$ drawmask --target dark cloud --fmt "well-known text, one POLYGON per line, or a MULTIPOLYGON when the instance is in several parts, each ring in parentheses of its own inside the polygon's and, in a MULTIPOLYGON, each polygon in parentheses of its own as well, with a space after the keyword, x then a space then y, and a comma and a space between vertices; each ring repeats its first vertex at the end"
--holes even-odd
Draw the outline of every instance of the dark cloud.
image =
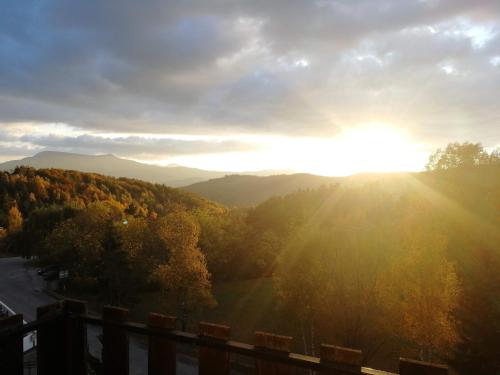
POLYGON ((111 153, 119 156, 138 157, 144 156, 157 157, 232 152, 238 152, 258 149, 256 145, 235 141, 190 140, 183 140, 167 138, 147 138, 135 136, 112 138, 88 135, 74 136, 58 136, 54 135, 40 136, 25 135, 17 139, 21 142, 46 149, 65 151, 74 151, 93 154, 106 153, 111 153))
MULTIPOLYGON (((500 67, 490 63, 491 58, 500 54, 500 2, 496 0, 336 0, 259 0, 165 1, 105 0, 69 1, 57 0, 4 0, 0 15, 0 121, 62 122, 95 131, 204 134, 230 132, 264 132, 308 135, 334 133, 344 126, 371 121, 385 121, 407 127, 419 137, 436 141, 464 138, 494 144, 500 141, 500 110, 497 104, 500 98, 500 67), (478 42, 488 31, 491 35, 481 46, 478 42)), ((97 137, 62 139, 47 137, 32 142, 46 143, 64 141, 67 147, 95 150, 107 147, 126 150, 125 141, 131 143, 127 152, 142 152, 139 139, 124 138, 120 141, 97 137)), ((149 150, 191 148, 157 141, 149 150)), ((213 147, 201 144, 192 148, 213 147)))

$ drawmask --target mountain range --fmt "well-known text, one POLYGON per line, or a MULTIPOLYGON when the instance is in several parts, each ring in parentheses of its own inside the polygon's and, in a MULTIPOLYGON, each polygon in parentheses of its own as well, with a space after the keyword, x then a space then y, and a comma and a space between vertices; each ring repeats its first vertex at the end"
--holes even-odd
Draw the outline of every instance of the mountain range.
POLYGON ((27 166, 37 168, 54 168, 96 173, 113 177, 126 177, 176 187, 202 196, 230 207, 245 207, 257 205, 274 196, 282 196, 302 189, 314 189, 324 185, 340 183, 344 185, 378 181, 389 178, 408 182, 406 178, 400 179, 404 174, 362 174, 345 177, 331 177, 300 173, 285 174, 278 171, 265 171, 236 174, 229 172, 204 170, 175 165, 167 166, 151 165, 117 157, 113 155, 89 155, 49 151, 45 151, 23 159, 5 162, 0 164, 0 170, 8 171, 20 166, 27 166))
POLYGON ((133 178, 155 183, 159 183, 175 187, 183 186, 213 178, 222 177, 229 172, 219 171, 211 171, 174 165, 165 167, 141 163, 134 161, 117 157, 113 155, 89 155, 49 151, 43 151, 31 157, 27 157, 19 160, 13 160, 0 164, 0 170, 6 171, 15 169, 18 166, 28 166, 36 168, 54 168, 72 170, 77 170, 83 172, 92 172, 114 177, 124 177, 133 178))
POLYGON ((264 201, 273 196, 281 196, 302 189, 312 189, 317 188, 322 185, 326 185, 342 181, 343 177, 330 177, 301 173, 295 174, 284 174, 268 176, 240 175, 228 175, 221 178, 209 179, 211 180, 196 183, 183 187, 183 189, 203 196, 211 200, 222 203, 229 207, 238 206, 251 206, 256 205, 264 201))

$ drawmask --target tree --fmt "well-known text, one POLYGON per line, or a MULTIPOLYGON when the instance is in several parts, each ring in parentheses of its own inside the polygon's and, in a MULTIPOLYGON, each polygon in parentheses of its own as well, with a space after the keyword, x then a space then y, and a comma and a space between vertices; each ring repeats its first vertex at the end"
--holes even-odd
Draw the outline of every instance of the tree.
POLYGON ((0 227, 0 254, 5 251, 5 240, 7 236, 7 230, 6 230, 2 227, 0 227))
POLYGON ((56 225, 74 216, 77 212, 77 211, 69 207, 57 206, 51 206, 47 207, 37 208, 32 211, 23 225, 23 230, 21 233, 18 244, 17 253, 19 253, 26 258, 34 255, 43 258, 45 249, 44 244, 46 244, 45 239, 49 236, 56 225))
POLYGON ((102 243, 102 254, 100 258, 99 275, 98 279, 103 289, 105 298, 108 303, 114 305, 124 305, 134 300, 138 288, 138 284, 134 277, 135 275, 129 255, 124 248, 122 239, 120 233, 120 226, 125 225, 120 222, 114 222, 110 220, 105 224, 106 229, 102 243))
POLYGON ((472 255, 476 261, 473 270, 467 277, 467 281, 464 285, 464 290, 457 313, 460 324, 460 339, 451 362, 460 374, 469 375, 479 374, 486 375, 496 375, 500 369, 500 357, 498 351, 500 347, 500 304, 499 300, 500 292, 500 254, 494 249, 489 249, 478 246, 472 255))
POLYGON ((196 310, 214 306, 215 302, 211 292, 211 286, 210 275, 207 269, 205 259, 197 245, 199 234, 199 229, 192 217, 185 212, 179 211, 168 215, 159 221, 163 224, 161 236, 170 255, 167 263, 159 265, 156 270, 156 276, 164 293, 174 302, 181 314, 182 330, 186 329, 188 314, 196 310))
MULTIPOLYGON (((302 226, 290 240, 280 256, 275 278, 283 312, 288 314, 287 318, 296 330, 293 334, 301 337, 305 354, 316 355, 319 342, 323 342, 360 349, 364 352, 364 360, 367 364, 371 358, 386 346, 386 337, 380 328, 381 313, 374 291, 378 274, 383 267, 383 256, 392 249, 392 237, 380 226, 372 229, 367 223, 371 222, 368 208, 364 210, 364 214, 350 203, 350 198, 357 199, 357 193, 350 196, 345 202, 350 206, 350 211, 344 211, 341 203, 335 202, 335 214, 342 212, 342 216, 334 218, 330 216, 313 220, 307 225, 302 226)), ((377 206, 377 199, 371 199, 371 205, 377 206)), ((382 223, 384 219, 380 218, 378 223, 382 223)))
POLYGON ((458 340, 456 322, 453 314, 459 300, 459 287, 458 280, 454 265, 445 257, 446 239, 441 235, 427 231, 420 233, 415 229, 405 241, 402 255, 395 258, 392 266, 382 277, 378 285, 378 295, 382 303, 387 309, 387 322, 392 327, 394 334, 412 342, 418 346, 421 360, 430 360, 437 354, 443 356, 449 353, 458 340))
POLYGON ((318 325, 322 325, 318 319, 318 315, 321 305, 325 304, 327 297, 325 292, 330 284, 328 273, 319 250, 323 247, 317 232, 313 233, 307 231, 298 233, 293 242, 285 249, 285 253, 279 259, 279 264, 275 277, 275 282, 278 296, 280 300, 281 315, 296 323, 302 343, 304 354, 315 355, 317 340, 316 334, 318 325))
POLYGON ((126 224, 121 223, 118 227, 122 247, 127 255, 135 276, 137 287, 143 288, 153 286, 155 281, 152 272, 160 264, 168 262, 169 254, 164 242, 159 235, 159 227, 154 219, 139 218, 129 217, 125 222, 126 224))
POLYGON ((426 165, 426 170, 443 170, 461 167, 469 167, 481 165, 485 165, 500 164, 500 157, 498 149, 489 153, 484 149, 480 143, 471 143, 467 142, 461 143, 456 142, 448 144, 445 149, 438 149, 429 157, 429 161, 426 165))
POLYGON ((20 232, 22 229, 23 223, 23 219, 22 215, 17 206, 16 204, 9 209, 8 214, 8 228, 9 234, 14 234, 20 232))

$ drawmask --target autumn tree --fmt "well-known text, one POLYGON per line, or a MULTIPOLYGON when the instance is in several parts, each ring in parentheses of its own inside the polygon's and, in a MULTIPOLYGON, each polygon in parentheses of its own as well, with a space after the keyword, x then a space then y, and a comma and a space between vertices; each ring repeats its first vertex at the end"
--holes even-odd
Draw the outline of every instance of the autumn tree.
POLYGON ((0 227, 0 253, 4 252, 5 250, 5 242, 8 232, 2 227, 0 227))
POLYGON ((317 330, 321 323, 318 319, 319 310, 326 300, 326 290, 330 282, 327 276, 327 271, 321 255, 322 245, 317 232, 308 232, 306 233, 298 233, 279 259, 279 264, 274 278, 281 309, 280 314, 297 324, 298 332, 300 336, 303 350, 305 354, 316 355, 317 330))
POLYGON ((27 220, 24 222, 23 229, 19 236, 17 252, 18 253, 25 257, 37 256, 41 259, 44 258, 46 250, 50 252, 53 246, 44 247, 46 238, 49 236, 56 225, 73 216, 79 212, 71 207, 59 206, 50 206, 48 207, 42 207, 34 209, 30 214, 27 220))
POLYGON ((98 202, 89 206, 86 210, 73 211, 66 220, 59 221, 59 213, 55 213, 56 224, 50 233, 44 240, 40 252, 40 260, 45 263, 57 265, 70 270, 72 282, 86 284, 96 284, 99 273, 99 266, 102 255, 109 222, 121 222, 121 216, 120 207, 111 202, 98 202))
POLYGON ((17 233, 22 230, 23 223, 23 219, 22 215, 17 206, 16 204, 9 209, 8 214, 8 228, 9 234, 13 234, 17 233))
POLYGON ((253 245, 246 238, 248 234, 248 227, 245 221, 246 217, 246 210, 242 209, 233 209, 220 215, 211 215, 197 211, 196 218, 200 226, 200 236, 198 245, 205 256, 208 268, 214 281, 225 281, 245 278, 249 275, 254 275, 253 258, 249 259, 244 255, 248 254, 248 246, 253 245), (240 261, 245 257, 246 262, 240 261))
POLYGON ((178 211, 168 215, 160 220, 161 228, 160 235, 165 245, 165 249, 168 253, 168 262, 158 266, 155 273, 163 291, 174 303, 177 310, 181 312, 182 329, 186 328, 188 314, 196 310, 214 306, 215 302, 211 292, 211 286, 210 275, 207 269, 205 259, 197 245, 199 236, 199 229, 193 218, 185 212, 178 211))
POLYGON ((98 279, 106 301, 110 304, 115 305, 125 305, 134 301, 139 286, 135 277, 136 273, 132 267, 132 263, 130 257, 123 244, 123 240, 120 234, 120 227, 124 225, 122 222, 108 220, 105 224, 106 229, 103 237, 101 241, 102 251, 99 261, 98 270, 99 270, 98 279))
POLYGON ((386 336, 380 329, 380 309, 374 292, 377 278, 386 263, 387 256, 394 246, 390 231, 386 222, 391 218, 387 196, 377 189, 369 187, 343 193, 341 199, 323 200, 323 206, 310 219, 308 223, 298 227, 295 235, 291 237, 280 255, 275 277, 282 310, 298 332, 293 332, 301 337, 305 353, 315 355, 318 343, 323 342, 360 349, 364 352, 364 361, 369 362, 374 355, 384 348, 386 336), (385 202, 385 216, 381 216, 381 202, 385 202), (377 218, 376 226, 373 219, 377 218))
POLYGON ((500 358, 498 351, 500 347, 500 305, 499 301, 500 291, 500 255, 496 249, 489 249, 480 245, 475 247, 471 255, 475 260, 473 269, 467 276, 466 282, 464 282, 462 297, 457 310, 457 316, 461 328, 459 332, 460 339, 451 359, 453 366, 460 374, 469 375, 479 374, 486 375, 497 375, 500 368, 500 358))
POLYGON ((395 258, 392 265, 379 281, 378 288, 379 297, 386 308, 386 318, 395 335, 414 343, 419 348, 419 355, 422 360, 431 360, 433 357, 449 353, 457 341, 457 328, 455 319, 453 314, 459 300, 459 284, 454 264, 446 259, 446 238, 442 235, 430 232, 421 233, 417 230, 404 240, 401 255, 395 258))
POLYGON ((142 288, 150 287, 156 281, 153 272, 159 264, 164 264, 168 261, 169 253, 164 241, 161 237, 161 226, 155 219, 138 217, 140 218, 129 217, 117 227, 121 241, 121 246, 126 253, 136 278, 137 287, 142 288))
POLYGON ((456 142, 448 144, 445 149, 437 149, 430 157, 425 169, 430 170, 443 170, 462 167, 469 167, 481 165, 485 165, 500 164, 500 155, 498 149, 489 153, 484 149, 480 143, 471 143, 467 142, 461 143, 456 142))

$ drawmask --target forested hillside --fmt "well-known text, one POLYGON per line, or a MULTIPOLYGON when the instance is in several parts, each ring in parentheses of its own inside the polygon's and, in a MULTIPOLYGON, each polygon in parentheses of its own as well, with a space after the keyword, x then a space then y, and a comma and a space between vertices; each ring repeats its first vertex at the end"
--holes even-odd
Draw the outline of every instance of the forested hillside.
MULTIPOLYGON (((332 187, 294 193, 282 198, 274 198, 249 211, 247 221, 249 228, 248 243, 268 267, 265 272, 274 275, 284 313, 297 329, 294 334, 302 337, 306 353, 316 353, 317 343, 336 336, 338 344, 362 348, 367 361, 376 360, 381 355, 397 357, 402 354, 454 363, 466 374, 476 373, 471 369, 481 368, 485 374, 492 374, 499 362, 493 348, 500 346, 500 333, 492 327, 500 325, 500 275, 500 166, 484 166, 439 171, 408 175, 396 184, 371 183, 357 187, 332 187)), ((232 259, 242 259, 242 254, 232 259)))
POLYGON ((0 171, 11 171, 18 167, 24 166, 36 168, 52 168, 72 170, 77 170, 82 172, 97 173, 114 177, 124 177, 138 179, 154 183, 161 183, 170 186, 177 187, 213 178, 225 176, 226 172, 215 171, 211 171, 181 166, 168 166, 166 167, 141 163, 135 161, 117 157, 113 155, 90 155, 50 151, 43 151, 31 157, 0 163, 0 171))
POLYGON ((199 194, 212 200, 226 205, 230 207, 249 207, 259 204, 272 197, 285 195, 301 189, 313 189, 323 185, 333 184, 345 180, 344 178, 320 176, 303 173, 288 174, 269 176, 237 175, 229 175, 221 178, 217 178, 192 184, 182 189, 199 194))
POLYGON ((258 205, 273 197, 282 196, 302 190, 316 189, 322 186, 341 184, 347 187, 358 187, 370 183, 382 183, 387 189, 398 190, 409 182, 409 173, 362 173, 350 176, 338 177, 321 176, 303 173, 266 176, 242 175, 230 175, 196 183, 181 188, 200 195, 213 201, 221 203, 229 207, 250 207, 258 205))
POLYGON ((119 304, 132 302, 138 292, 155 284, 169 285, 172 281, 161 273, 168 267, 185 268, 187 278, 195 269, 199 279, 189 280, 196 284, 183 300, 199 296, 209 305, 213 303, 210 291, 210 276, 206 269, 204 257, 197 246, 199 229, 195 217, 214 217, 225 214, 226 210, 222 207, 190 193, 167 187, 125 178, 117 179, 94 174, 54 169, 36 169, 21 167, 11 172, 0 173, 0 246, 4 252, 38 257, 41 264, 53 264, 71 271, 70 285, 77 289, 99 291, 107 301, 119 304))
POLYGON ((318 343, 323 341, 364 350, 364 363, 388 370, 400 355, 450 363, 465 374, 493 374, 499 364, 496 350, 500 345, 500 332, 495 329, 500 323, 500 168, 498 164, 456 163, 446 167, 432 168, 427 172, 395 175, 379 179, 368 179, 364 183, 327 185, 272 198, 251 209, 228 209, 190 193, 133 180, 106 178, 98 175, 57 170, 38 170, 23 168, 0 176, 3 249, 27 255, 38 254, 41 264, 56 264, 70 271, 68 287, 75 291, 95 293, 105 302, 132 305, 140 302, 142 293, 148 291, 162 293, 160 298, 183 318, 196 310, 213 307, 216 303, 211 291, 211 282, 231 282, 253 278, 273 277, 280 310, 266 310, 265 300, 260 308, 270 316, 276 313, 282 323, 280 331, 300 338, 298 350, 317 355, 318 343))
POLYGON ((143 181, 124 178, 118 179, 97 174, 66 170, 54 169, 37 169, 26 167, 20 167, 11 172, 0 172, 0 226, 8 227, 8 212, 12 207, 16 207, 24 217, 28 217, 33 211, 53 206, 65 206, 75 209, 83 209, 93 202, 107 201, 120 207, 124 212, 133 216, 163 215, 177 208, 196 210, 220 211, 222 207, 196 195, 162 185, 149 183, 143 181))

